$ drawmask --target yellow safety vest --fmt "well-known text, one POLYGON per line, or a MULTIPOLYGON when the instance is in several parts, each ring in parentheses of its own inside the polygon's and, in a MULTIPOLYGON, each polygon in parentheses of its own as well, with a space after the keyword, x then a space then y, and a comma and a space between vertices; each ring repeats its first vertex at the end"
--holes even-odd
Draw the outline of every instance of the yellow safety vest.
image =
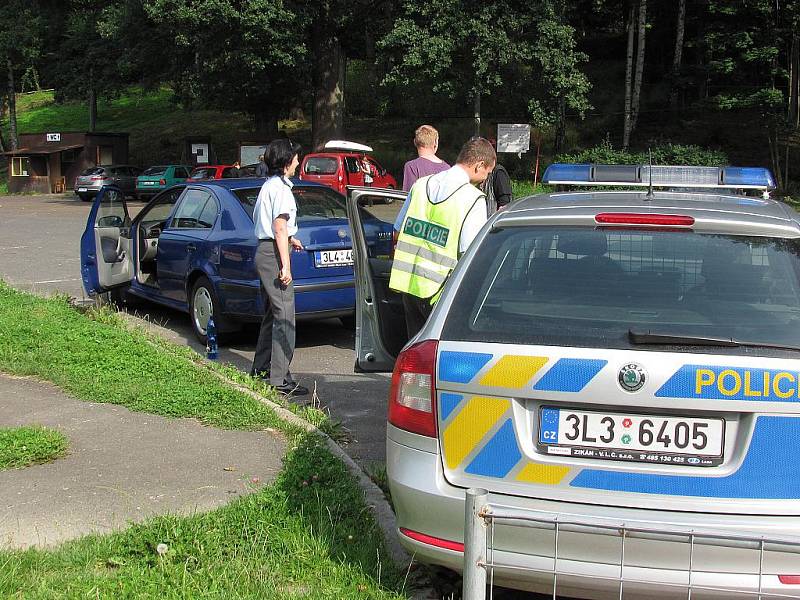
POLYGON ((430 303, 435 304, 449 275, 457 263, 460 237, 465 219, 475 203, 485 195, 470 183, 464 184, 443 201, 435 204, 430 202, 427 188, 430 176, 419 179, 411 189, 408 210, 400 230, 391 272, 389 287, 394 290, 425 299, 431 298, 430 303))

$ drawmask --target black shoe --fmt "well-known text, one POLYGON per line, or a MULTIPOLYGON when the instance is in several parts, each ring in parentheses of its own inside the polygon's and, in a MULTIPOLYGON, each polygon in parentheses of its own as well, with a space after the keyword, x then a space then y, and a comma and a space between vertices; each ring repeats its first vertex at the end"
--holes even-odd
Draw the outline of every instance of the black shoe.
POLYGON ((301 385, 296 382, 292 381, 293 382, 287 382, 279 386, 275 386, 276 391, 286 396, 301 396, 309 394, 309 389, 301 385))

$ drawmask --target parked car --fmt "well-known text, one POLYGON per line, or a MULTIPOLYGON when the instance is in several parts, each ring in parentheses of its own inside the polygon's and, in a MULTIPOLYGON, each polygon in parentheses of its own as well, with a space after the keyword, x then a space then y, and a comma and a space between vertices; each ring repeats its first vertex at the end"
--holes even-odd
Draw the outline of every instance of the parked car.
POLYGON ((159 165, 147 168, 138 177, 136 183, 136 194, 137 198, 147 199, 153 196, 159 192, 188 179, 191 167, 184 165, 159 165))
POLYGON ((131 165, 104 165, 84 169, 76 179, 74 185, 75 194, 83 201, 88 201, 96 195, 103 186, 116 185, 127 195, 134 197, 137 177, 142 173, 142 169, 131 165))
POLYGON ((367 153, 372 152, 372 148, 365 145, 344 141, 331 141, 326 144, 324 152, 310 153, 304 156, 300 166, 299 175, 301 180, 324 184, 341 193, 346 193, 346 186, 365 186, 365 176, 364 165, 368 163, 373 181, 370 185, 377 188, 387 188, 394 189, 398 188, 396 179, 372 156, 367 153))
MULTIPOLYGON (((731 193, 728 188, 752 189, 764 194, 775 185, 767 169, 578 165, 552 165, 544 175, 546 184, 579 186, 577 190, 523 198, 493 216, 458 262, 422 331, 407 341, 400 296, 386 285, 393 262, 373 256, 359 221, 359 202, 364 195, 390 195, 389 190, 353 190, 347 204, 352 227, 357 287, 356 367, 366 371, 394 370, 388 406, 386 472, 401 542, 417 560, 461 571, 469 555, 492 563, 493 583, 544 593, 549 597, 610 598, 687 598, 700 598, 797 597, 800 529, 800 480, 793 457, 800 431, 800 214, 777 200, 731 193), (495 518, 484 545, 465 548, 465 492, 472 487, 488 491, 488 507, 477 507, 484 518, 495 518), (599 184, 631 188, 590 192, 582 188, 599 184)), ((418 251, 420 272, 425 260, 442 261, 436 244, 418 251)))
POLYGON ((233 172, 235 168, 231 165, 205 165, 201 166, 197 166, 192 170, 188 179, 192 181, 229 178, 239 176, 233 172))
MULTIPOLYGON (((85 290, 92 296, 108 292, 117 298, 132 295, 189 313, 192 328, 199 339, 204 340, 209 316, 213 314, 217 329, 222 333, 237 329, 243 322, 260 322, 266 305, 254 261, 257 244, 254 234, 253 211, 261 185, 261 180, 223 179, 177 185, 158 194, 131 220, 123 194, 118 187, 107 187, 94 199, 81 240, 81 273, 85 290)), ((340 317, 347 324, 353 324, 354 300, 351 238, 343 196, 322 185, 297 181, 293 190, 297 203, 298 238, 305 247, 304 251, 290 253, 298 319, 340 317)), ((371 244, 377 254, 388 256, 391 250, 392 226, 382 223, 364 210, 363 216, 371 244)))

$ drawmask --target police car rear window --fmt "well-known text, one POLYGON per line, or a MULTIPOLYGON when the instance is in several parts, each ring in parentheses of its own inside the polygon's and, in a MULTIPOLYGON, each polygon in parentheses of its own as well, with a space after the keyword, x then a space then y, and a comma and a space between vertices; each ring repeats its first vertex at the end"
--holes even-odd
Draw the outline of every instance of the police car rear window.
POLYGON ((631 331, 669 335, 732 339, 745 343, 800 347, 800 242, 796 240, 705 234, 678 231, 513 227, 487 235, 459 287, 457 298, 446 319, 442 338, 454 340, 612 348, 631 348, 631 331))
MULTIPOLYGON (((328 188, 321 186, 307 187, 295 186, 292 190, 297 206, 297 222, 333 219, 346 219, 347 216, 343 197, 328 188)), ((261 187, 232 190, 252 219, 256 202, 261 187)))

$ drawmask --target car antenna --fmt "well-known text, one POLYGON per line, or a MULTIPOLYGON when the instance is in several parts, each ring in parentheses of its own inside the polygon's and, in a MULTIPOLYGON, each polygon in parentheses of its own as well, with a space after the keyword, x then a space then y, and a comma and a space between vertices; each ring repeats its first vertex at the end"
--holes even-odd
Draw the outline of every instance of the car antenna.
POLYGON ((647 200, 653 200, 654 196, 653 191, 653 177, 652 170, 653 166, 652 161, 652 152, 651 148, 648 148, 649 162, 649 167, 648 171, 649 175, 649 182, 648 191, 646 197, 647 200))

